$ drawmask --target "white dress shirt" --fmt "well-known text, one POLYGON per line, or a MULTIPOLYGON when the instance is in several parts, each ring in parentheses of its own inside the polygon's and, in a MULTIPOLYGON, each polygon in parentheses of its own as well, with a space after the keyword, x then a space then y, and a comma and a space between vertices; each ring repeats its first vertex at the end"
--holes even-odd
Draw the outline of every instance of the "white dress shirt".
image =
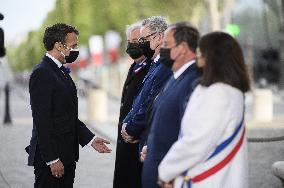
POLYGON ((154 59, 154 63, 156 63, 160 58, 160 54, 158 54, 154 59))
POLYGON ((174 73, 174 78, 176 79, 190 66, 194 63, 195 63, 195 60, 193 60, 189 61, 189 62, 185 64, 181 67, 175 72, 174 73))

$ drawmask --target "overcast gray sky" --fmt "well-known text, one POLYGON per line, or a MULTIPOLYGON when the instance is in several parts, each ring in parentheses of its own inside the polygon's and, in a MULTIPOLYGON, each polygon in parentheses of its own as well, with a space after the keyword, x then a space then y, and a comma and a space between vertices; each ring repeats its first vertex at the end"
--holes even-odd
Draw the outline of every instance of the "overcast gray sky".
POLYGON ((16 39, 25 35, 28 31, 36 29, 40 27, 48 12, 54 8, 55 4, 55 0, 0 0, 0 13, 4 14, 4 20, 0 21, 0 27, 4 28, 5 34, 5 40, 10 42, 16 39))

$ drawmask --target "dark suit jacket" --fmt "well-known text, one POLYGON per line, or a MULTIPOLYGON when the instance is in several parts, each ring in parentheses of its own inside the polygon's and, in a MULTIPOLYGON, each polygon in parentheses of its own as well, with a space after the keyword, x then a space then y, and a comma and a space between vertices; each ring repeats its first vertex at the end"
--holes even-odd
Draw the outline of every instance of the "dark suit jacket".
POLYGON ((141 187, 141 175, 142 165, 139 161, 139 157, 138 144, 133 144, 125 143, 122 138, 121 135, 122 122, 125 117, 131 109, 134 98, 138 93, 143 86, 142 82, 150 67, 151 60, 146 59, 147 65, 137 73, 134 73, 134 67, 137 63, 133 63, 130 68, 123 88, 121 102, 120 113, 118 127, 118 134, 117 143, 116 156, 114 176, 113 187, 116 188, 124 187, 125 188, 133 188, 133 187, 137 188, 141 187))
POLYGON ((126 128, 126 132, 130 135, 140 139, 140 141, 144 139, 141 135, 141 134, 144 130, 147 123, 147 117, 149 107, 164 85, 172 74, 172 70, 160 63, 159 59, 157 62, 152 65, 147 75, 145 76, 144 83, 143 87, 136 98, 135 99, 132 106, 132 110, 131 110, 123 121, 127 124, 126 128))
POLYGON ((45 55, 42 60, 34 69, 31 75, 29 84, 30 102, 33 119, 33 126, 32 135, 29 148, 28 149, 29 156, 28 161, 28 165, 37 167, 46 166, 46 162, 52 161, 58 158, 66 165, 73 163, 79 159, 79 142, 81 146, 83 146, 90 142, 94 135, 85 125, 85 124, 78 119, 78 104, 77 91, 74 83, 68 74, 64 74, 52 60, 45 55))
POLYGON ((140 90, 143 86, 143 84, 142 82, 144 78, 148 72, 152 61, 148 59, 146 59, 146 63, 148 64, 139 71, 140 72, 134 73, 134 67, 136 64, 137 63, 133 63, 129 69, 128 74, 123 87, 121 101, 120 113, 119 118, 119 120, 120 124, 131 109, 132 105, 134 99, 138 94, 140 90))
POLYGON ((196 66, 196 64, 192 64, 174 81, 165 85, 166 88, 163 89, 156 100, 153 105, 152 118, 149 135, 147 141, 147 156, 144 162, 143 169, 142 183, 144 188, 158 188, 157 182, 158 180, 158 166, 163 158, 166 154, 172 145, 178 138, 180 128, 181 120, 183 116, 186 104, 195 86, 195 84, 199 76, 196 66))

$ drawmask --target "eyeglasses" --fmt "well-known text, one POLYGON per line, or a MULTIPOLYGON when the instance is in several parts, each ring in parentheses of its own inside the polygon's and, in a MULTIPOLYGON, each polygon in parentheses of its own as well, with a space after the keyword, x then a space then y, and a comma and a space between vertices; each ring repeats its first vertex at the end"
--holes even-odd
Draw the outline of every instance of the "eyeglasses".
POLYGON ((154 33, 148 35, 144 37, 139 38, 138 41, 139 43, 143 44, 147 42, 148 40, 149 42, 149 38, 157 33, 158 32, 154 32, 154 33))
POLYGON ((134 43, 139 43, 138 39, 134 39, 130 40, 127 40, 127 42, 134 43))

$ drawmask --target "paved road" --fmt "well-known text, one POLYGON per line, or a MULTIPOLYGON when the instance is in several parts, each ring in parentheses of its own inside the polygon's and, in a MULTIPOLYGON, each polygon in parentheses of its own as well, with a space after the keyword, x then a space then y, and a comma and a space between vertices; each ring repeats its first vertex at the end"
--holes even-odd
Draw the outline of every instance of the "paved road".
MULTIPOLYGON (((0 124, 0 188, 29 188, 33 187, 33 168, 26 165, 27 161, 27 155, 24 150, 24 148, 29 142, 31 134, 32 125, 31 112, 29 108, 29 104, 25 94, 19 98, 18 94, 14 94, 10 97, 12 98, 11 112, 13 120, 13 125, 6 125, 0 124)), ((77 165, 76 175, 74 187, 77 188, 108 188, 112 187, 113 172, 115 153, 115 143, 111 143, 111 147, 113 151, 111 154, 100 154, 88 147, 80 149, 80 159, 77 165)), ((0 119, 2 123, 2 109, 0 112, 0 119)), ((1 110, 3 106, 3 103, 1 100, 0 104, 1 110)))
MULTIPOLYGON (((249 153, 248 157, 249 161, 249 174, 250 188, 282 188, 281 183, 276 177, 272 175, 271 166, 275 161, 284 160, 284 142, 259 143, 249 143, 248 148, 249 153)), ((253 137, 267 137, 284 135, 284 128, 275 128, 273 129, 250 129, 248 132, 248 136, 253 137)))
MULTIPOLYGON (((27 155, 24 150, 30 139, 32 124, 31 114, 27 97, 27 93, 22 93, 20 89, 16 89, 11 98, 11 109, 13 121, 13 125, 9 126, 5 126, 0 123, 0 188, 28 188, 33 187, 33 168, 26 166, 27 155)), ((112 183, 115 153, 115 144, 113 141, 111 146, 113 150, 112 154, 100 154, 89 148, 84 148, 80 150, 80 160, 77 166, 74 188, 112 188, 112 183)), ((271 166, 274 161, 284 160, 284 146, 283 142, 276 142, 272 143, 249 143, 249 174, 250 188, 281 188, 281 182, 271 174, 271 166)), ((116 125, 117 113, 119 109, 119 101, 110 100, 108 104, 110 121, 105 123, 98 123, 94 122, 90 124, 90 128, 110 139, 115 142, 117 136, 116 125)), ((278 119, 271 124, 263 124, 261 129, 254 126, 248 130, 249 137, 267 137, 271 136, 284 135, 284 121, 280 118, 281 112, 277 111, 278 119)), ((81 119, 86 120, 86 109, 87 101, 81 98, 79 102, 80 115, 81 119)), ((2 122, 3 108, 3 98, 0 98, 0 119, 2 122)), ((276 105, 281 109, 282 102, 276 105)))

